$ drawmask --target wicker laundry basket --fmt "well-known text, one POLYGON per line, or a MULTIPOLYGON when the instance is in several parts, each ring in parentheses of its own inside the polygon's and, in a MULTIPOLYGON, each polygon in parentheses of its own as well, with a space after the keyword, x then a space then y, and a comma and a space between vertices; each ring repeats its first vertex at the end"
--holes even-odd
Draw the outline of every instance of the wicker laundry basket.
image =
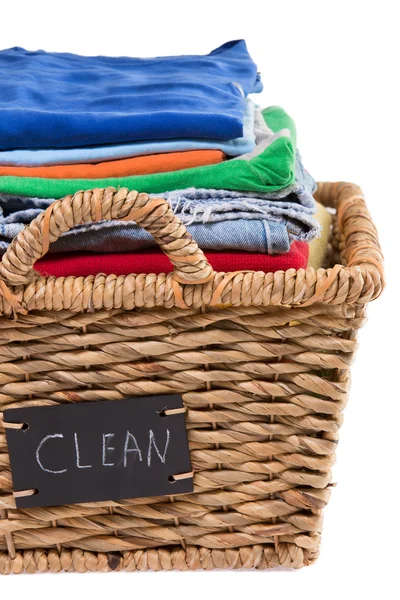
POLYGON ((364 324, 366 304, 377 297, 383 288, 382 257, 376 232, 359 187, 348 183, 320 183, 315 197, 323 204, 336 209, 326 268, 270 273, 255 272, 213 273, 205 257, 165 201, 120 188, 79 192, 53 204, 17 236, 3 257, 0 268, 0 411, 7 408, 122 399, 126 397, 176 393, 183 396, 191 461, 194 472, 194 492, 189 494, 16 510, 4 422, 0 422, 0 572, 146 570, 299 567, 315 562, 319 549, 323 509, 327 502, 338 434, 348 396, 350 364, 356 347, 356 331, 364 324), (45 278, 33 270, 35 262, 61 234, 78 224, 103 219, 134 220, 152 234, 174 265, 174 274, 45 278))

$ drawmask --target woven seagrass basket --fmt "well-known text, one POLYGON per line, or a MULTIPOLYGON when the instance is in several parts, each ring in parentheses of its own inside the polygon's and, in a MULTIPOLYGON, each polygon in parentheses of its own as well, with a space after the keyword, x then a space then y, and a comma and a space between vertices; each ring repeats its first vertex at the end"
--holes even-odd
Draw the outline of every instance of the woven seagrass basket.
POLYGON ((348 183, 319 183, 316 199, 335 210, 326 268, 270 273, 254 272, 214 273, 202 253, 165 201, 120 188, 79 192, 53 204, 14 239, 0 264, 0 410, 7 408, 122 399, 126 397, 176 393, 183 395, 191 461, 194 472, 194 493, 190 494, 40 508, 16 509, 4 423, 0 423, 0 572, 146 570, 295 567, 312 564, 318 554, 324 505, 328 502, 332 465, 349 386, 349 369, 356 346, 356 331, 364 324, 366 304, 380 294, 383 286, 382 257, 376 232, 359 187, 348 183), (150 232, 174 265, 174 274, 45 278, 33 270, 34 263, 61 234, 78 224, 103 219, 131 219, 150 232))

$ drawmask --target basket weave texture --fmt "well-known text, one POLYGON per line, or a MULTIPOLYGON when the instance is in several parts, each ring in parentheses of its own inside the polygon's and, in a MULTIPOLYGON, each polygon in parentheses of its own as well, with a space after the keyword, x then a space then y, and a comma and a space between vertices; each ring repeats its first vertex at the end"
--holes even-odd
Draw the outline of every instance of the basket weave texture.
POLYGON ((311 564, 318 557, 323 509, 328 499, 338 433, 348 395, 350 366, 356 346, 356 332, 364 324, 366 304, 378 296, 383 288, 382 257, 376 232, 359 187, 348 183, 319 183, 316 200, 336 210, 325 269, 290 270, 276 273, 214 273, 205 257, 165 201, 122 189, 83 191, 56 202, 32 222, 11 244, 0 265, 0 409, 173 393, 183 395, 191 459, 195 473, 193 494, 41 508, 16 509, 4 426, 0 420, 0 573, 46 571, 83 571, 295 567, 311 564), (80 223, 114 218, 134 220, 152 234, 175 267, 169 275, 92 276, 84 278, 44 278, 34 271, 34 263, 62 233, 80 223))

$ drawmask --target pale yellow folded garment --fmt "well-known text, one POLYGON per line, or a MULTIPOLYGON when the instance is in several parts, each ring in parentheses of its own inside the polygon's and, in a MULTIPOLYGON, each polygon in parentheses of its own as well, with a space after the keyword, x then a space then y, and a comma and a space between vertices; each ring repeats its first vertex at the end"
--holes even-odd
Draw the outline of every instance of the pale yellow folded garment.
POLYGON ((311 241, 309 245, 309 252, 308 267, 312 267, 315 269, 321 268, 323 265, 325 260, 330 232, 332 221, 332 216, 324 206, 316 202, 317 211, 314 217, 319 223, 321 226, 321 236, 311 241))

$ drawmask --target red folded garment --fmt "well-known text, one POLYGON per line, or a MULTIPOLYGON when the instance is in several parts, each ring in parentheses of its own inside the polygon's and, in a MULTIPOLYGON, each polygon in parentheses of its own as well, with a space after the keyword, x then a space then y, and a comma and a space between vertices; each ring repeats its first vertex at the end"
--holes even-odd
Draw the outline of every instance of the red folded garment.
MULTIPOLYGON (((76 276, 83 277, 99 273, 119 275, 126 275, 134 273, 152 273, 156 274, 171 272, 173 268, 171 263, 161 250, 157 248, 151 250, 136 252, 109 254, 77 253, 64 253, 47 255, 35 263, 36 270, 43 275, 52 275, 58 277, 76 276)), ((228 272, 244 270, 271 272, 293 268, 298 269, 307 267, 309 248, 308 243, 295 241, 287 254, 269 255, 260 253, 232 252, 205 252, 206 257, 215 271, 228 272)))

